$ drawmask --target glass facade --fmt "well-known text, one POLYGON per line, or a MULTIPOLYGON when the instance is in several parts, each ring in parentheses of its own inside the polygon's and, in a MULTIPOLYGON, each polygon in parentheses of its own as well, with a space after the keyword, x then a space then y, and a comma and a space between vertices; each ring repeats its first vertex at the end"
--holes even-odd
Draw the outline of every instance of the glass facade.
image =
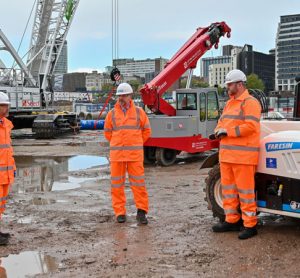
POLYGON ((276 90, 283 91, 288 91, 293 90, 296 84, 295 77, 300 76, 300 14, 296 15, 291 15, 281 16, 280 21, 278 28, 276 42, 276 90))

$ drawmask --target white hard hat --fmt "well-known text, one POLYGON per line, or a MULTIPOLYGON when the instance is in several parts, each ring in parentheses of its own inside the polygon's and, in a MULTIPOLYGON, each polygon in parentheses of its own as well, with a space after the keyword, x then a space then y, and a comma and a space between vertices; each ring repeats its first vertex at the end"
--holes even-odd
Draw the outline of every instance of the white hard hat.
POLYGON ((131 94, 133 93, 133 90, 130 84, 126 83, 123 83, 119 84, 117 88, 116 95, 120 95, 131 94))
POLYGON ((2 92, 0 92, 0 104, 5 104, 9 105, 10 103, 8 95, 2 92))
POLYGON ((246 76, 241 70, 235 69, 233 70, 231 70, 226 76, 225 81, 225 85, 230 83, 241 82, 245 82, 247 81, 247 77, 246 76))

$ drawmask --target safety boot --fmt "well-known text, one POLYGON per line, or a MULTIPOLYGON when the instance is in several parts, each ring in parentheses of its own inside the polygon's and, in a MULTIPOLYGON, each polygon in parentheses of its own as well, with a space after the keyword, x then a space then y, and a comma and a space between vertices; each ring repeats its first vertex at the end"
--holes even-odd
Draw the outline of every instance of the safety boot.
POLYGON ((255 227, 247 228, 249 227, 244 227, 244 229, 239 233, 238 238, 241 239, 241 240, 250 238, 256 235, 257 235, 257 231, 256 226, 255 227))
POLYGON ((6 233, 0 232, 0 236, 6 238, 10 238, 11 236, 11 234, 10 233, 6 233))
POLYGON ((117 217, 117 221, 118 223, 122 223, 126 222, 126 216, 124 215, 118 215, 117 217))
POLYGON ((4 246, 8 244, 8 242, 9 242, 7 237, 0 236, 0 246, 4 246))
POLYGON ((231 223, 227 222, 226 221, 215 224, 212 228, 213 232, 218 232, 218 233, 234 231, 240 231, 242 226, 242 220, 239 220, 239 221, 235 223, 231 223))
POLYGON ((149 224, 148 223, 148 221, 146 217, 146 212, 144 210, 140 209, 138 209, 136 218, 139 223, 145 225, 149 224))

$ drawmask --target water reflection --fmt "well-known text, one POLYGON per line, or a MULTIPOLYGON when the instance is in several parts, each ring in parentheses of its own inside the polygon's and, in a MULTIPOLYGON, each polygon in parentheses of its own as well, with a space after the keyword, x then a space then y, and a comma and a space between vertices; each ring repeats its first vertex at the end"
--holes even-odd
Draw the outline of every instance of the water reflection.
POLYGON ((15 157, 17 169, 17 174, 14 185, 12 188, 13 192, 21 193, 30 192, 47 192, 55 190, 67 190, 80 187, 79 182, 83 182, 83 179, 68 176, 68 171, 76 171, 107 164, 108 162, 105 157, 89 156, 83 155, 85 156, 63 157, 15 157))
POLYGON ((14 255, 10 255, 4 258, 1 258, 0 277, 26 277, 39 274, 47 274, 55 271, 59 268, 55 258, 48 255, 44 255, 43 253, 34 251, 27 251, 19 254, 14 255))

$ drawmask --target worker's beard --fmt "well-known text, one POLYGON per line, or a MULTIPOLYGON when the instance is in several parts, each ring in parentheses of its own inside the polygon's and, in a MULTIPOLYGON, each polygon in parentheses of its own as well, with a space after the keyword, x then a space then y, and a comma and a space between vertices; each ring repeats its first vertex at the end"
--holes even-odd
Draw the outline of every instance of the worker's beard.
POLYGON ((131 100, 127 101, 123 100, 125 99, 119 98, 119 102, 121 106, 126 106, 130 101, 131 100))
POLYGON ((236 83, 233 88, 232 86, 230 90, 228 88, 227 91, 228 95, 232 97, 233 97, 238 93, 238 89, 236 83))

